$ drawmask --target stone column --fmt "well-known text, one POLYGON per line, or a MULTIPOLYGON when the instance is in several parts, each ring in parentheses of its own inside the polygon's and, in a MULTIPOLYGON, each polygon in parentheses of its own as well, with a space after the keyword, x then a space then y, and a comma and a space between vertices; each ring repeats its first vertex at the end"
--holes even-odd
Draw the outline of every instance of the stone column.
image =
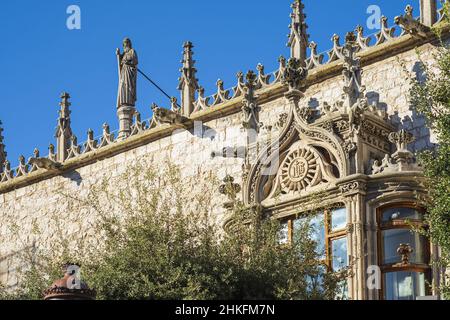
POLYGON ((420 19, 421 23, 429 27, 433 26, 437 21, 437 5, 436 0, 420 0, 420 19))
POLYGON ((348 293, 351 300, 367 300, 366 288, 367 252, 365 205, 366 183, 363 181, 350 181, 339 186, 342 193, 346 200, 348 212, 347 238, 348 244, 348 252, 350 268, 349 287, 348 293))
POLYGON ((119 128, 118 139, 124 139, 128 137, 131 133, 131 128, 133 121, 133 117, 136 110, 135 107, 131 106, 127 106, 121 105, 117 110, 117 114, 119 121, 119 128))

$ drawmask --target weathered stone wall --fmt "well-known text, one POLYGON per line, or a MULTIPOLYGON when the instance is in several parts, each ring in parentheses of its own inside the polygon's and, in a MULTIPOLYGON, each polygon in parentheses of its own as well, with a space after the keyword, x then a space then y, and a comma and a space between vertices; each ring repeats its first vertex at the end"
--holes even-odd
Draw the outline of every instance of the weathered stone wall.
MULTIPOLYGON (((227 146, 244 146, 246 139, 241 126, 242 117, 239 112, 231 115, 204 123, 203 130, 198 124, 192 132, 181 130, 173 135, 122 153, 78 169, 74 172, 35 183, 0 195, 0 258, 0 282, 12 287, 18 282, 13 268, 19 263, 17 253, 34 244, 39 247, 47 247, 58 235, 58 221, 63 222, 62 233, 67 236, 71 235, 73 240, 96 236, 92 227, 96 217, 90 211, 74 211, 70 202, 61 192, 82 195, 87 192, 88 187, 99 182, 106 171, 117 175, 124 171, 128 164, 141 157, 160 163, 169 160, 180 167, 183 178, 183 187, 188 193, 195 194, 202 183, 200 177, 206 177, 212 173, 221 179, 227 174, 234 176, 237 182, 241 181, 243 159, 211 158, 211 152, 227 146), (42 231, 34 236, 35 229, 42 231)), ((408 100, 408 80, 399 61, 405 62, 409 70, 419 72, 416 52, 411 50, 395 56, 390 56, 377 62, 364 66, 363 83, 367 88, 369 102, 376 101, 387 110, 393 122, 413 133, 417 137, 413 149, 418 150, 428 147, 434 142, 431 134, 424 126, 424 119, 411 110, 408 100)), ((342 77, 338 75, 311 86, 306 91, 303 102, 318 108, 324 102, 331 104, 341 96, 343 84, 342 77)), ((283 97, 261 105, 260 121, 266 126, 261 134, 262 138, 269 133, 267 128, 272 126, 270 134, 277 135, 275 126, 280 114, 288 111, 287 103, 283 97)), ((216 190, 212 190, 216 204, 214 214, 220 222, 225 214, 221 204, 227 199, 216 190)), ((428 44, 420 48, 424 53, 421 59, 432 62, 432 46, 428 44)))

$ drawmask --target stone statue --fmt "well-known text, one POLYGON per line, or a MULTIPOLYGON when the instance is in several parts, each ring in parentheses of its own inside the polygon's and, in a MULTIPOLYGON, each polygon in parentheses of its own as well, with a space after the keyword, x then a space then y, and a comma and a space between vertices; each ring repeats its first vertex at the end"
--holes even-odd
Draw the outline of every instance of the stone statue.
POLYGON ((131 39, 125 38, 123 42, 123 54, 120 53, 120 49, 116 49, 116 54, 118 58, 119 74, 119 85, 117 103, 117 107, 119 108, 122 106, 133 106, 134 108, 137 98, 136 90, 137 78, 137 72, 138 59, 136 51, 132 47, 131 39))
POLYGON ((138 63, 138 59, 136 51, 132 47, 131 39, 126 38, 123 42, 123 55, 118 48, 116 52, 118 62, 119 74, 119 85, 117 99, 117 112, 119 120, 119 132, 118 139, 124 139, 131 134, 131 129, 134 113, 135 115, 135 106, 137 98, 137 75, 138 71, 137 67, 138 63))

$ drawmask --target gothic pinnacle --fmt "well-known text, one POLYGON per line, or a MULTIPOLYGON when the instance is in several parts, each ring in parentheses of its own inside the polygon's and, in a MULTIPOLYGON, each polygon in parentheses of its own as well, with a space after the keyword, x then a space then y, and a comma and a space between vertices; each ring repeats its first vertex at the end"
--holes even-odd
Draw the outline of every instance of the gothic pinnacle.
POLYGON ((289 27, 290 29, 289 40, 287 45, 291 50, 291 58, 299 59, 304 66, 307 58, 308 39, 309 37, 307 33, 306 15, 304 13, 304 5, 301 0, 295 0, 291 7, 293 11, 291 14, 291 23, 289 27))
POLYGON ((57 161, 62 162, 66 160, 69 147, 70 149, 70 138, 72 135, 70 115, 71 113, 70 109, 71 103, 69 102, 70 96, 67 92, 63 92, 60 97, 61 101, 59 104, 60 108, 59 115, 56 132, 55 136, 57 140, 57 151, 56 158, 57 156, 57 161))
POLYGON ((194 109, 195 96, 195 92, 199 89, 198 80, 196 76, 195 60, 193 58, 193 44, 189 41, 184 43, 183 57, 182 61, 182 68, 180 69, 181 75, 179 79, 179 83, 178 88, 181 92, 181 114, 186 117, 190 116, 194 109))

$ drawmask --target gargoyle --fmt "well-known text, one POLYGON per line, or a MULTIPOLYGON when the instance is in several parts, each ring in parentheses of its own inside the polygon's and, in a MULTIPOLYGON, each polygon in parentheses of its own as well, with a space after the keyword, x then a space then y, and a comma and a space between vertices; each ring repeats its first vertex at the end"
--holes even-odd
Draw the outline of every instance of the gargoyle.
POLYGON ((44 169, 49 171, 60 170, 62 166, 62 164, 58 162, 51 160, 47 158, 30 158, 28 162, 30 164, 28 165, 34 166, 33 165, 41 169, 44 169))
POLYGON ((164 108, 159 107, 155 104, 152 105, 153 117, 150 127, 153 128, 160 125, 167 124, 171 125, 178 124, 183 124, 186 119, 186 118, 182 116, 178 113, 164 108))
POLYGON ((426 38, 427 34, 430 30, 430 28, 424 25, 418 20, 414 19, 413 14, 413 9, 409 4, 405 10, 405 15, 395 17, 394 21, 398 25, 406 32, 413 36, 417 36, 422 38, 426 38))

